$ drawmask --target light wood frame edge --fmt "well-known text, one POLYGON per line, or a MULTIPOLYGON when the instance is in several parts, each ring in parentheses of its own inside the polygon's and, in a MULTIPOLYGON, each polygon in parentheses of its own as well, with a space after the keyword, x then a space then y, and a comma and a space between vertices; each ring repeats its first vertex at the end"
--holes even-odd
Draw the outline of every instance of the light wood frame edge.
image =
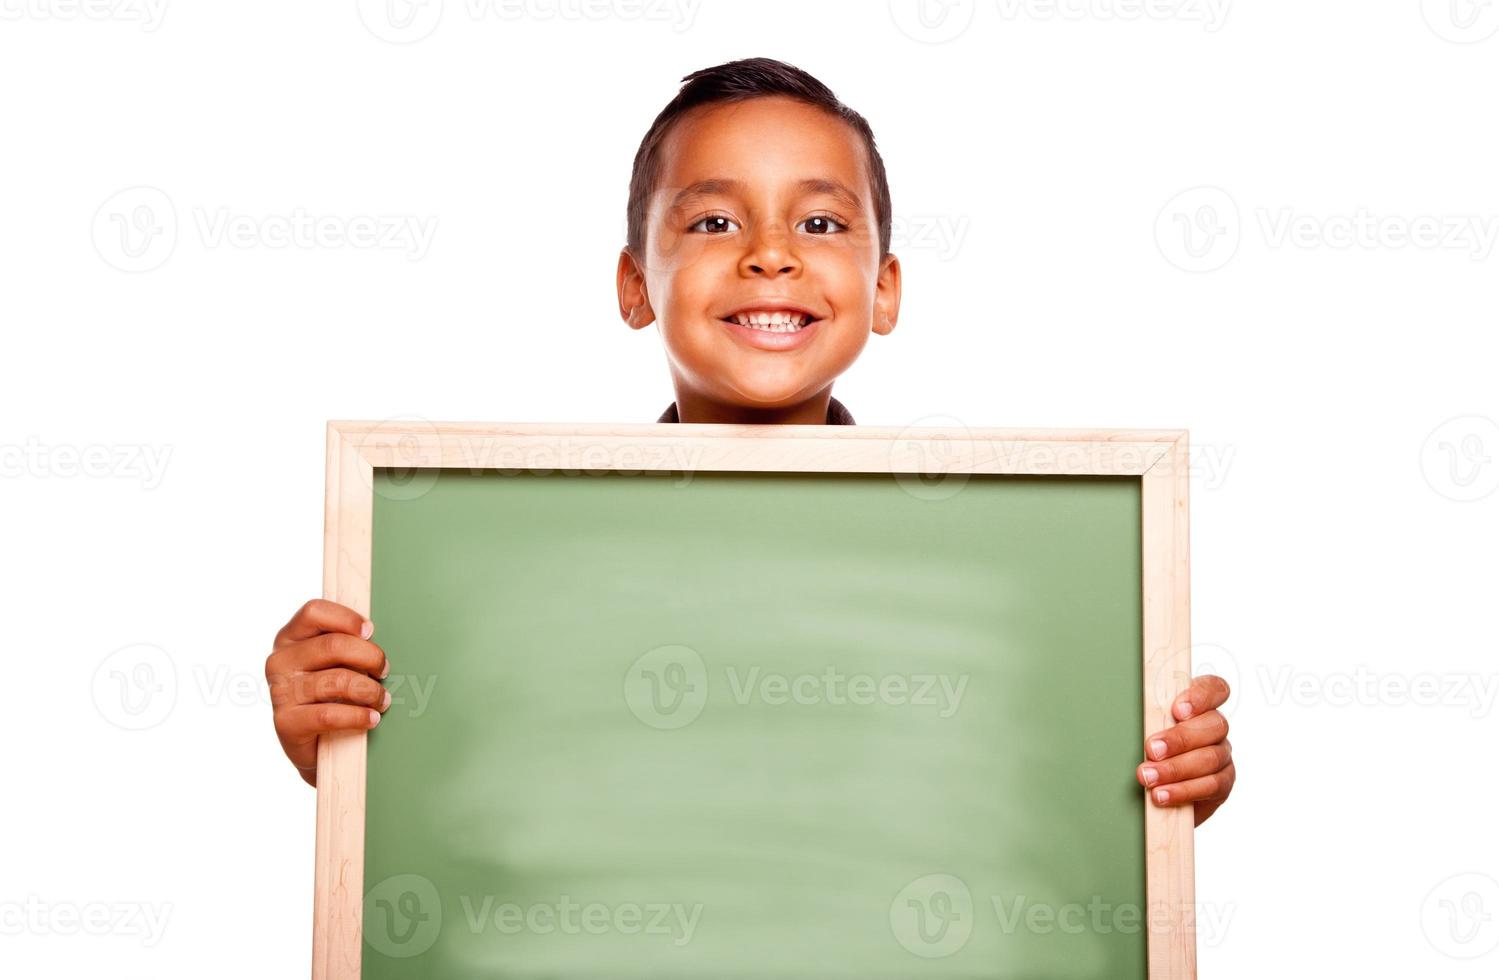
MULTIPOLYGON (((362 731, 320 737, 318 751, 314 923, 312 977, 316 980, 358 980, 361 974, 365 812, 366 736, 362 731)), ((369 616, 373 499, 373 465, 362 455, 360 442, 330 422, 327 433, 323 596, 369 616)))
MULTIPOLYGON (((548 469, 669 469, 688 459, 696 470, 765 470, 829 472, 924 472, 931 451, 965 450, 946 464, 950 473, 1141 476, 1144 737, 1169 725, 1169 700, 1159 693, 1191 675, 1188 528, 1188 434, 1183 430, 1042 429, 614 424, 464 423, 419 421, 332 421, 328 422, 323 596, 369 615, 374 468, 384 466, 499 468, 495 453, 546 450, 548 469), (679 449, 674 458, 648 458, 649 450, 679 449), (633 448, 627 465, 620 451, 633 448)), ((361 965, 366 734, 351 733, 319 740, 316 846, 312 980, 359 980, 361 965)), ((1192 980, 1196 977, 1192 808, 1161 809, 1145 803, 1148 966, 1150 980, 1192 980)))
MULTIPOLYGON (((1173 724, 1169 709, 1176 693, 1185 688, 1191 675, 1190 626, 1189 493, 1188 435, 1184 431, 1142 478, 1141 509, 1144 712, 1142 740, 1173 724)), ((1194 855, 1194 815, 1192 806, 1162 808, 1145 802, 1148 955, 1150 980, 1193 980, 1196 976, 1194 855)))

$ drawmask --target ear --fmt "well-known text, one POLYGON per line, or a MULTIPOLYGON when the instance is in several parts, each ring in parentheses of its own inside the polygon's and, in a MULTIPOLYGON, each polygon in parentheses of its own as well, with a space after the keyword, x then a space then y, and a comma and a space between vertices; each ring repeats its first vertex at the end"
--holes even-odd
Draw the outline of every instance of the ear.
POLYGON ((620 316, 633 329, 642 329, 656 320, 647 295, 643 271, 627 247, 620 252, 617 271, 617 286, 620 316))
POLYGON ((895 327, 899 313, 901 294, 901 268, 898 258, 891 253, 883 259, 877 281, 873 321, 873 332, 880 335, 888 335, 895 327))

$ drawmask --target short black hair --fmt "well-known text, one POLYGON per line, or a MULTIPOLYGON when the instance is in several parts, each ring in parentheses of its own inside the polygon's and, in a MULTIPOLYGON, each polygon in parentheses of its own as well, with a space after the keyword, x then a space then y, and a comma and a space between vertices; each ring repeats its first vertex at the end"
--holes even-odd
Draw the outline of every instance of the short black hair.
POLYGON ((862 115, 840 102, 829 88, 806 71, 770 58, 749 58, 698 70, 684 77, 678 94, 657 116, 641 142, 634 159, 627 210, 627 246, 636 257, 643 256, 649 202, 662 173, 661 147, 672 125, 688 111, 703 105, 744 101, 760 97, 787 96, 822 109, 853 127, 865 145, 878 227, 881 258, 889 254, 891 234, 891 201, 886 171, 869 124, 862 115))

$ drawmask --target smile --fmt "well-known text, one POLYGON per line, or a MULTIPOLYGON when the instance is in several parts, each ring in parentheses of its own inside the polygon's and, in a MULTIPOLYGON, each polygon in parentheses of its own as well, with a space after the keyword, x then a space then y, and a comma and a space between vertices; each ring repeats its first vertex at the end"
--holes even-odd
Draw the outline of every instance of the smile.
POLYGON ((805 314, 781 311, 751 311, 732 315, 725 319, 751 329, 775 333, 794 333, 805 327, 812 318, 805 314))
POLYGON ((789 306, 771 309, 743 308, 720 317, 720 321, 742 342, 757 350, 777 352, 796 350, 807 344, 819 331, 822 320, 807 310, 789 306))

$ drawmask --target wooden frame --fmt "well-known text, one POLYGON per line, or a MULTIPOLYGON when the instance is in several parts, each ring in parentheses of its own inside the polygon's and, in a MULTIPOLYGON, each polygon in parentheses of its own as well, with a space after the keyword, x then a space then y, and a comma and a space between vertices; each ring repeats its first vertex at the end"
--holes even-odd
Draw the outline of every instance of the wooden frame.
MULTIPOLYGON (((984 474, 1140 477, 1142 486, 1142 540, 1144 737, 1170 725, 1169 700, 1190 678, 1187 432, 1183 430, 1046 430, 684 424, 509 424, 331 421, 327 427, 327 470, 323 596, 369 615, 374 468, 415 467, 557 471, 645 470, 933 473, 932 460, 941 459, 942 475, 984 474)), ((359 980, 361 964, 366 755, 366 735, 361 732, 322 737, 318 751, 317 816, 313 960, 313 980, 359 980)), ((1148 976, 1154 980, 1195 978, 1193 807, 1160 808, 1145 805, 1148 976)))

